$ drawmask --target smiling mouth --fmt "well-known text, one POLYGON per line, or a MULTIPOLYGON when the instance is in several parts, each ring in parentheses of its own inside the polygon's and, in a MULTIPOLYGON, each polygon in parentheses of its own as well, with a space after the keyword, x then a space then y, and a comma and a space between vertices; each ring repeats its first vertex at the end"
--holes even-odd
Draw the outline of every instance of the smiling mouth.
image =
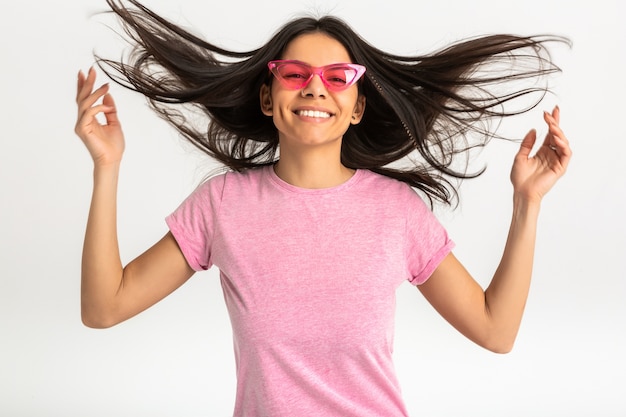
POLYGON ((297 115, 305 117, 318 118, 330 118, 331 114, 326 112, 313 110, 300 110, 296 112, 297 115))

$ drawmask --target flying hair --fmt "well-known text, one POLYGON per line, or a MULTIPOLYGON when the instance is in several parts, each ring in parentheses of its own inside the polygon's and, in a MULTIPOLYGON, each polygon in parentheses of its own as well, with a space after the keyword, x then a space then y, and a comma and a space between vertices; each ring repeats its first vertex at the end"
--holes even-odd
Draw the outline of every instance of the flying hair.
POLYGON ((438 201, 452 205, 458 197, 456 180, 478 177, 485 169, 468 172, 468 154, 473 148, 485 146, 493 137, 500 137, 493 126, 502 118, 522 114, 536 107, 549 92, 547 76, 562 71, 552 60, 548 47, 550 43, 570 44, 568 39, 554 35, 519 36, 507 34, 489 35, 464 39, 435 52, 420 56, 404 56, 388 53, 369 44, 342 20, 332 16, 295 18, 282 26, 262 47, 249 51, 231 51, 215 45, 162 17, 135 0, 106 0, 112 11, 118 18, 133 49, 124 59, 114 60, 96 56, 97 63, 111 79, 123 86, 144 95, 158 115, 167 121, 190 142, 211 157, 233 170, 239 171, 275 163, 279 152, 278 132, 271 119, 260 112, 259 93, 261 86, 272 82, 267 65, 268 61, 280 59, 289 42, 302 34, 323 33, 339 41, 346 49, 354 62, 368 68, 357 86, 368 102, 360 124, 350 126, 342 141, 341 160, 346 167, 369 170, 402 181, 423 192, 431 203, 438 201))

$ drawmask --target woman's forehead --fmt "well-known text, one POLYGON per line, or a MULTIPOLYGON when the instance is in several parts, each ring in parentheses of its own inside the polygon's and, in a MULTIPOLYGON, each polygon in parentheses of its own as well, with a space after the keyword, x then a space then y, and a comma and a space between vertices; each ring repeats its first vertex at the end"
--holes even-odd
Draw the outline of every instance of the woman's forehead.
POLYGON ((350 56, 346 48, 337 40, 324 33, 312 33, 301 35, 293 39, 287 46, 281 59, 298 60, 314 66, 320 66, 332 63, 346 63, 351 62, 350 56))

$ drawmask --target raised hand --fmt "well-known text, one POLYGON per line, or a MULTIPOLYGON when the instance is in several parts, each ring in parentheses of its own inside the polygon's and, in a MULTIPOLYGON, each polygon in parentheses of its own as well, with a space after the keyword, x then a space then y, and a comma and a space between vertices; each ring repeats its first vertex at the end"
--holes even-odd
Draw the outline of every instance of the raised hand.
POLYGON ((91 67, 86 76, 81 70, 78 75, 76 103, 78 107, 78 113, 75 132, 81 139, 87 148, 95 164, 100 166, 114 164, 118 164, 121 160, 124 149, 124 136, 117 115, 116 107, 112 96, 108 93, 110 85, 104 84, 94 91, 94 86, 96 78, 96 71, 91 67), (101 112, 104 116, 104 123, 100 122, 97 117, 101 112))
POLYGON ((515 158, 511 173, 511 179, 516 196, 531 201, 539 202, 565 172, 569 163, 572 153, 567 139, 559 125, 560 119, 560 109, 556 106, 552 113, 544 112, 544 119, 548 126, 549 130, 542 145, 533 156, 530 155, 536 140, 536 130, 532 130, 526 135, 515 158))

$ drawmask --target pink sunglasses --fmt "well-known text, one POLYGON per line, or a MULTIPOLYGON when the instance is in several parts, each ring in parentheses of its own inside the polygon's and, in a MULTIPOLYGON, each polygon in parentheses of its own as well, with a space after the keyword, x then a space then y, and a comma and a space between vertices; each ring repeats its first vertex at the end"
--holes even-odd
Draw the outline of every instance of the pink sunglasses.
POLYGON ((323 83, 329 91, 341 91, 346 89, 358 81, 367 69, 362 65, 347 63, 337 63, 319 67, 313 67, 303 62, 295 60, 275 60, 268 63, 268 68, 284 87, 293 90, 301 89, 307 86, 313 78, 314 75, 319 75, 323 83))

